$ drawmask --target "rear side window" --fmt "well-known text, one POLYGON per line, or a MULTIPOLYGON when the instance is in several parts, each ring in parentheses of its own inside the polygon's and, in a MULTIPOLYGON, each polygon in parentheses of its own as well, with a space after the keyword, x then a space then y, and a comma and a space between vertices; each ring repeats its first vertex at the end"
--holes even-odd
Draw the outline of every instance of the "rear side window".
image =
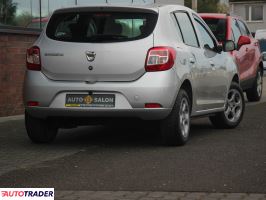
POLYGON ((219 19, 205 18, 204 20, 211 30, 219 42, 227 41, 226 40, 226 19, 219 19))
POLYGON ((214 50, 216 46, 213 39, 208 32, 205 27, 200 21, 195 18, 196 25, 198 29, 199 30, 201 35, 201 39, 202 39, 204 47, 208 49, 214 50))
POLYGON ((136 13, 114 12, 83 12, 77 13, 62 13, 54 14, 51 19, 47 27, 47 31, 46 32, 48 37, 55 40, 70 42, 86 42, 90 43, 113 42, 117 42, 130 41, 144 38, 150 35, 153 31, 155 27, 157 21, 158 15, 150 13, 136 13))
POLYGON ((183 37, 184 43, 190 46, 199 47, 198 41, 191 21, 190 18, 186 12, 176 12, 175 15, 178 24, 181 30, 182 35, 183 37))

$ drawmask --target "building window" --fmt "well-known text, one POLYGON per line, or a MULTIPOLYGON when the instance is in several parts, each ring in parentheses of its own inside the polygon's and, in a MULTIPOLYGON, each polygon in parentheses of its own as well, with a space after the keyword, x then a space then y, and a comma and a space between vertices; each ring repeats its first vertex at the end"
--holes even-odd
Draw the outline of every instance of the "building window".
POLYGON ((41 29, 47 23, 49 15, 55 10, 59 8, 69 7, 77 5, 86 5, 110 3, 117 3, 122 4, 120 3, 131 4, 129 3, 137 4, 142 3, 140 4, 145 4, 154 3, 154 0, 0 0, 0 26, 15 26, 27 28, 36 28, 41 29))
POLYGON ((246 5, 245 10, 246 8, 246 21, 263 21, 263 5, 246 5))

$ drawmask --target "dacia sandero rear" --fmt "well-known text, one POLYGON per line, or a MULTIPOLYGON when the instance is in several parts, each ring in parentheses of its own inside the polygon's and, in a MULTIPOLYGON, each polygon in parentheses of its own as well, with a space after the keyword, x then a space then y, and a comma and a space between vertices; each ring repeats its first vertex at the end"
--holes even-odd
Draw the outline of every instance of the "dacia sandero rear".
POLYGON ((39 38, 27 52, 27 70, 24 87, 25 121, 28 135, 32 141, 40 143, 53 141, 59 128, 72 127, 87 124, 95 120, 99 122, 113 118, 134 118, 159 121, 163 142, 168 145, 181 145, 187 142, 189 136, 190 116, 209 115, 213 124, 218 127, 235 128, 240 122, 244 112, 244 105, 243 95, 239 85, 239 80, 237 70, 232 58, 225 52, 235 49, 232 41, 225 42, 224 46, 219 45, 215 38, 203 20, 192 10, 182 6, 167 5, 163 6, 150 5, 141 7, 129 7, 106 6, 65 8, 55 11, 39 38))

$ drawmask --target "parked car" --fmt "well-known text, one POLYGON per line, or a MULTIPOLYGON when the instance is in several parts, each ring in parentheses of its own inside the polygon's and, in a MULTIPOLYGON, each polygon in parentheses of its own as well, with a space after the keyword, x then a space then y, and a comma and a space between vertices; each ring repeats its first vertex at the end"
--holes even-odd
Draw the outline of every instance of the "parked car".
POLYGON ((32 19, 32 21, 25 27, 29 28, 33 28, 40 29, 44 28, 44 27, 47 23, 48 22, 48 18, 44 17, 46 18, 41 18, 41 21, 40 18, 32 19))
POLYGON ((262 95, 263 79, 263 63, 259 47, 258 42, 251 34, 245 22, 241 19, 239 17, 222 14, 199 14, 205 21, 209 26, 214 34, 217 38, 220 43, 222 43, 228 40, 233 40, 236 45, 236 49, 231 53, 238 67, 241 83, 242 88, 246 93, 249 101, 259 101, 262 95))
POLYGON ((257 30, 255 36, 255 37, 259 42, 260 49, 262 54, 263 63, 264 67, 264 70, 266 70, 266 29, 262 29, 264 30, 257 30))
POLYGON ((262 29, 264 30, 257 30, 255 34, 255 38, 258 40, 264 39, 265 41, 266 39, 266 29, 262 29))
POLYGON ((263 60, 264 70, 266 70, 266 52, 263 52, 262 55, 263 60))
POLYGON ((244 112, 245 104, 242 91, 239 85, 239 78, 236 66, 231 56, 224 52, 234 50, 234 41, 225 41, 223 46, 219 44, 205 22, 191 9, 181 6, 161 6, 151 5, 146 7, 117 7, 113 6, 99 7, 68 8, 55 11, 40 37, 27 52, 27 70, 24 87, 25 121, 28 135, 31 140, 38 143, 51 142, 56 136, 58 128, 75 126, 103 121, 112 118, 134 118, 159 121, 162 140, 166 145, 183 145, 188 141, 190 129, 190 118, 198 116, 209 116, 214 126, 221 128, 235 128, 241 122, 244 112))

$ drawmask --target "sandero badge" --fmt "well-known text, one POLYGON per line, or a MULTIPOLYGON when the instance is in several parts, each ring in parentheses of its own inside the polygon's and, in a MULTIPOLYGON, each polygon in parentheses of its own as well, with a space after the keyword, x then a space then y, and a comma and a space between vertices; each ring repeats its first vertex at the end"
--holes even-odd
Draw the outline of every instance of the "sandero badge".
POLYGON ((90 51, 86 51, 86 55, 87 59, 89 62, 93 62, 95 60, 96 54, 95 52, 90 51))

